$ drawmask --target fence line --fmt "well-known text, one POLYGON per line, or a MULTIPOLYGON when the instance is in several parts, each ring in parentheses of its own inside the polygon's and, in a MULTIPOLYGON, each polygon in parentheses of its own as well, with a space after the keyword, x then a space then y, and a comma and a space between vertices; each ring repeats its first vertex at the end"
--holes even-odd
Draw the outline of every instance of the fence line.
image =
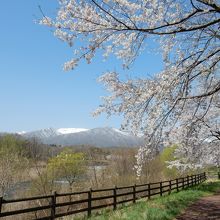
POLYGON ((124 203, 131 202, 135 203, 138 199, 146 197, 151 200, 152 196, 158 195, 162 196, 165 194, 169 195, 173 190, 178 191, 193 186, 197 185, 206 180, 206 173, 200 173, 200 174, 188 176, 171 180, 158 182, 154 183, 140 184, 136 184, 131 186, 117 187, 101 189, 91 189, 87 191, 76 192, 72 193, 67 193, 59 194, 55 192, 51 195, 43 196, 39 196, 27 198, 10 200, 6 200, 0 197, 0 218, 3 217, 16 215, 28 213, 35 213, 35 219, 42 220, 50 219, 52 220, 56 218, 79 213, 83 212, 87 212, 87 216, 90 217, 92 213, 92 210, 99 209, 112 206, 115 211, 118 205, 124 203), (29 201, 38 201, 45 199, 49 200, 49 204, 41 206, 9 211, 3 211, 4 208, 9 204, 19 203, 29 201), (37 212, 42 210, 47 210, 48 215, 44 217, 41 216, 37 217, 37 212), (71 196, 86 196, 87 197, 80 200, 76 200, 72 201, 71 196), (66 202, 58 202, 58 199, 63 198, 69 196, 70 201, 66 202), (62 212, 58 211, 58 209, 63 207, 68 207, 68 211, 62 212), (108 193, 107 195, 101 196, 95 194, 99 194, 108 193), (98 201, 100 203, 98 205, 94 205, 93 203, 98 201))

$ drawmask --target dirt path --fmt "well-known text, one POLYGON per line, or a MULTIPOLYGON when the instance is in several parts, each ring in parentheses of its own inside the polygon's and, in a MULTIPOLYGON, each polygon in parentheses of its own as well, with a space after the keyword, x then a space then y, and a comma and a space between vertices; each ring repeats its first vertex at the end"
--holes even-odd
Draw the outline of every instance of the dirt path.
POLYGON ((205 197, 203 198, 191 205, 185 210, 183 214, 179 215, 176 219, 177 220, 220 220, 220 192, 219 192, 215 194, 216 195, 205 197))

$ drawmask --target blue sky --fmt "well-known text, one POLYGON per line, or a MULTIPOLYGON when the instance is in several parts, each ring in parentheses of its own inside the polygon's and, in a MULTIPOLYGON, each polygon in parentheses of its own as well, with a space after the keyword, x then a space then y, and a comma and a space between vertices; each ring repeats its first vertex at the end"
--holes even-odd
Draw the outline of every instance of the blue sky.
POLYGON ((55 15, 58 5, 56 0, 51 1, 45 0, 21 0, 17 1, 2 1, 0 9, 0 50, 0 131, 5 131, 9 132, 18 131, 27 131, 51 127, 57 128, 64 127, 74 127, 91 128, 103 126, 110 126, 119 128, 123 117, 114 117, 107 119, 105 115, 99 117, 93 118, 91 114, 101 102, 100 97, 107 94, 102 86, 96 82, 97 77, 106 71, 111 70, 120 71, 123 76, 127 75, 132 77, 139 76, 144 76, 159 71, 162 67, 160 55, 154 55, 146 52, 138 58, 136 62, 129 71, 121 70, 121 62, 113 58, 103 62, 101 56, 96 58, 90 65, 83 62, 76 70, 68 72, 64 72, 62 68, 64 62, 70 59, 74 48, 70 48, 64 43, 54 37, 50 29, 35 23, 36 18, 40 18, 41 14, 38 7, 39 4, 46 14, 55 15))

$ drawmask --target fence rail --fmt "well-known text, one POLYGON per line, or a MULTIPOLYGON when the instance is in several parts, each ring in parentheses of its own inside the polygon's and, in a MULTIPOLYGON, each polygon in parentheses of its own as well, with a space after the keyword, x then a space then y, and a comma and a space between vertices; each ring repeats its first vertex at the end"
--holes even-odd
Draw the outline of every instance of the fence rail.
POLYGON ((163 181, 154 183, 140 184, 136 184, 131 186, 117 187, 101 189, 91 189, 87 191, 68 193, 59 194, 55 192, 51 195, 43 196, 39 196, 27 198, 10 200, 6 200, 2 197, 0 197, 0 218, 10 216, 23 214, 28 213, 34 213, 34 218, 29 216, 31 218, 25 217, 25 219, 36 219, 40 220, 53 219, 69 215, 77 214, 78 213, 87 212, 88 217, 91 217, 92 210, 105 208, 107 207, 111 207, 115 210, 119 204, 130 202, 135 203, 138 199, 146 197, 151 200, 152 196, 158 195, 162 196, 165 194, 169 194, 174 190, 178 191, 189 187, 197 185, 206 180, 206 173, 200 173, 202 174, 193 175, 175 179, 167 181, 163 181), (46 200, 47 204, 45 205, 38 206, 16 210, 7 211, 7 205, 12 204, 25 202, 35 201, 46 200), (38 211, 42 211, 43 210, 47 210, 47 216, 37 215, 38 211), (68 197, 70 201, 61 202, 57 201, 61 198, 65 198, 68 197), (76 196, 80 197, 84 196, 84 198, 72 200, 71 196, 76 196), (68 207, 66 211, 57 210, 64 207, 68 207), (103 193, 107 193, 107 195, 103 195, 103 193), (93 204, 98 202, 98 204, 93 204))

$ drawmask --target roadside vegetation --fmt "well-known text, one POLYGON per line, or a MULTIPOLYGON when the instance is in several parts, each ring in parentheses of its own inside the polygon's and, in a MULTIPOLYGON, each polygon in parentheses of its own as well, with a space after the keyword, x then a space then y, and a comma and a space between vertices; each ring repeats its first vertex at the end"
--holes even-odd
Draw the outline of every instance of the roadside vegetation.
MULTIPOLYGON (((150 220, 171 220, 175 218, 179 214, 187 207, 194 202, 200 198, 204 196, 212 195, 218 190, 220 189, 220 181, 213 182, 206 182, 198 186, 178 192, 179 193, 172 193, 171 195, 152 199, 149 202, 145 199, 139 201, 135 204, 130 205, 122 207, 122 208, 115 211, 108 211, 104 210, 95 215, 94 215, 89 219, 94 220, 120 220, 124 219, 129 220, 145 220, 143 219, 150 220)), ((78 218, 78 220, 87 219, 86 218, 78 218)))
POLYGON ((148 160, 142 165, 143 173, 139 179, 137 179, 136 172, 134 168, 136 161, 135 155, 137 154, 138 148, 101 148, 90 146, 73 146, 69 147, 53 146, 46 145, 41 143, 36 139, 28 140, 24 139, 18 135, 4 135, 0 137, 0 176, 3 177, 0 181, 0 196, 7 198, 14 198, 38 195, 45 195, 50 194, 54 191, 60 193, 86 190, 91 187, 94 188, 100 188, 111 187, 115 185, 122 186, 161 181, 204 171, 200 169, 196 170, 188 170, 180 173, 176 168, 168 169, 166 162, 174 159, 174 155, 175 146, 170 146, 162 151, 153 159, 148 160))

